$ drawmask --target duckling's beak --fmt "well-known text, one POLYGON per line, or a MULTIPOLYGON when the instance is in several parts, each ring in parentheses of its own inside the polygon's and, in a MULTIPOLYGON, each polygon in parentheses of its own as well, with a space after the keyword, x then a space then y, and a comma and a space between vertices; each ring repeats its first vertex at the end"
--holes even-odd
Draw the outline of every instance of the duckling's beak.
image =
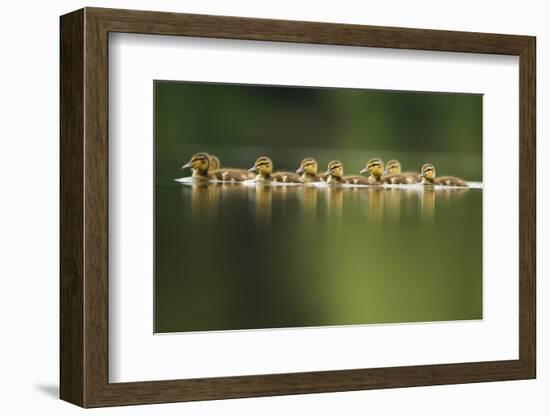
POLYGON ((365 168, 361 170, 360 173, 361 174, 368 173, 368 169, 366 168, 365 168))
POLYGON ((253 173, 257 173, 257 171, 256 166, 252 166, 254 167, 251 167, 248 171, 253 173))
POLYGON ((187 168, 191 168, 192 166, 192 164, 193 163, 189 162, 185 164, 181 167, 182 170, 187 168))
POLYGON ((296 173, 300 175, 304 173, 304 169, 301 167, 299 167, 296 171, 296 173))
POLYGON ((419 175, 420 179, 421 178, 425 177, 425 175, 422 171, 419 175))
POLYGON ((330 170, 326 170, 328 171, 324 172, 324 175, 331 175, 331 171, 330 170))

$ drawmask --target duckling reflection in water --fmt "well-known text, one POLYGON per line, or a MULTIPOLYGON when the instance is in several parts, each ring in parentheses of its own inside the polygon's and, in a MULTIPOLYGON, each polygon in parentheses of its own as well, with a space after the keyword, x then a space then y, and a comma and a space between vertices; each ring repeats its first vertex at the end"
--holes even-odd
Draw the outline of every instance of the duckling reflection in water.
POLYGON ((199 152, 192 156, 189 162, 182 166, 182 169, 190 168, 192 172, 192 178, 198 181, 204 181, 215 180, 225 182, 240 182, 248 179, 247 175, 238 171, 224 170, 212 170, 211 165, 215 166, 219 161, 213 160, 211 156, 205 152, 199 152))
POLYGON ((422 192, 420 196, 421 212, 422 218, 430 220, 434 218, 435 211, 436 197, 436 193, 433 188, 429 187, 422 192))
POLYGON ((340 187, 330 187, 325 191, 326 199, 327 213, 329 214, 329 218, 333 218, 337 219, 342 218, 343 210, 344 198, 343 189, 340 187))
POLYGON ((436 172, 434 166, 428 163, 422 166, 421 172, 419 176, 421 179, 421 183, 425 185, 440 185, 462 187, 469 187, 464 180, 460 178, 452 176, 448 176, 436 177, 436 172))
POLYGON ((254 200, 255 208, 255 218, 257 223, 261 225, 270 225, 272 220, 272 212, 273 198, 272 187, 266 186, 262 186, 259 184, 254 188, 250 189, 249 197, 254 200))
POLYGON ((302 179, 295 173, 291 172, 273 172, 273 163, 270 158, 263 156, 257 159, 253 167, 248 170, 256 175, 255 180, 259 182, 266 183, 272 182, 281 183, 303 183, 302 179))
POLYGON ((383 183, 392 184, 410 184, 417 183, 420 181, 418 172, 401 172, 401 165, 399 161, 393 159, 387 162, 385 171, 381 178, 383 183))
POLYGON ((305 214, 305 216, 309 221, 309 219, 313 220, 315 218, 314 216, 317 210, 317 199, 319 192, 318 188, 314 187, 303 187, 303 189, 300 189, 299 197, 301 205, 305 214))
POLYGON ((388 191, 380 188, 369 188, 367 195, 367 217, 368 221, 379 224, 382 222, 384 215, 384 195, 388 191))
POLYGON ((382 183, 381 177, 384 172, 384 163, 381 159, 377 158, 373 158, 368 161, 366 166, 360 172, 360 174, 368 174, 368 177, 366 178, 370 184, 375 185, 381 185, 382 183))
POLYGON ((385 189, 384 192, 384 201, 385 209, 389 219, 396 220, 400 218, 402 200, 406 199, 406 194, 402 190, 392 189, 385 189))
POLYGON ((307 183, 324 181, 324 177, 322 175, 318 175, 318 165, 316 160, 312 158, 306 158, 301 161, 300 166, 296 172, 300 177, 303 182, 307 183))
POLYGON ((210 184, 204 180, 191 184, 191 187, 184 187, 183 192, 191 192, 191 211, 192 215, 195 220, 210 220, 216 218, 219 213, 221 191, 222 193, 222 187, 227 186, 222 184, 210 184))
POLYGON ((245 176, 249 179, 254 179, 254 174, 245 169, 236 168, 222 167, 220 160, 216 155, 210 154, 210 161, 211 165, 210 168, 210 173, 219 172, 223 178, 223 174, 230 177, 240 177, 245 176))
POLYGON ((343 166, 341 162, 337 160, 333 160, 328 164, 328 168, 325 173, 326 177, 326 182, 330 184, 340 184, 363 185, 372 185, 372 182, 367 178, 363 176, 357 175, 348 176, 344 176, 344 171, 343 166))

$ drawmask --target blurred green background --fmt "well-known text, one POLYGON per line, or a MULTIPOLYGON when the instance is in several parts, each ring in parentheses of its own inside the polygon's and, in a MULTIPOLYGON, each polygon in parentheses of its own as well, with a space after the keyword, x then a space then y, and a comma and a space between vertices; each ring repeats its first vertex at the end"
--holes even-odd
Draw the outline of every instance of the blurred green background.
POLYGON ((258 156, 269 155, 278 170, 296 170, 302 157, 316 157, 322 171, 330 159, 342 160, 346 174, 357 174, 370 157, 399 158, 405 170, 418 170, 425 161, 435 164, 438 175, 453 174, 471 181, 482 181, 482 95, 233 85, 158 81, 154 83, 155 110, 155 332, 171 332, 476 319, 482 318, 482 191, 407 191, 407 190, 273 188, 218 185, 186 186, 173 182, 174 178, 190 175, 179 168, 198 150, 216 154, 225 166, 249 168, 258 156))
POLYGON ((435 165, 438 175, 458 175, 470 181, 481 181, 482 170, 482 96, 475 94, 449 94, 337 89, 305 88, 186 83, 156 81, 155 86, 155 140, 157 156, 157 176, 172 178, 180 174, 179 169, 195 151, 209 151, 219 156, 224 166, 250 167, 258 156, 265 154, 271 157, 277 169, 295 171, 304 156, 316 157, 320 164, 319 168, 325 170, 329 160, 341 159, 347 174, 357 174, 370 157, 399 158, 405 170, 418 170, 427 161, 435 165))

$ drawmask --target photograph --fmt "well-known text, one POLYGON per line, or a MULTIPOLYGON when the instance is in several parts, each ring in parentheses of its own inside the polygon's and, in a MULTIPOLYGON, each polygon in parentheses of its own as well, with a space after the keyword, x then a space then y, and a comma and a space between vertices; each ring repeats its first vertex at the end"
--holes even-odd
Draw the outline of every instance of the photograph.
POLYGON ((483 94, 267 85, 256 85, 154 80, 154 333, 245 330, 476 320, 483 319, 482 231, 483 171, 483 94))

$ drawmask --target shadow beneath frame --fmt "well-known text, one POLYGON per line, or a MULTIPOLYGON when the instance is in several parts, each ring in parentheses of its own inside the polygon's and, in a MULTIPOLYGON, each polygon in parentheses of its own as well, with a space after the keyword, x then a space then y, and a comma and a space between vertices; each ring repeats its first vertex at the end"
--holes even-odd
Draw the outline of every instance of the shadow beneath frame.
POLYGON ((44 394, 52 398, 58 399, 59 397, 59 387, 58 385, 48 384, 38 384, 40 385, 35 385, 35 389, 44 394))

